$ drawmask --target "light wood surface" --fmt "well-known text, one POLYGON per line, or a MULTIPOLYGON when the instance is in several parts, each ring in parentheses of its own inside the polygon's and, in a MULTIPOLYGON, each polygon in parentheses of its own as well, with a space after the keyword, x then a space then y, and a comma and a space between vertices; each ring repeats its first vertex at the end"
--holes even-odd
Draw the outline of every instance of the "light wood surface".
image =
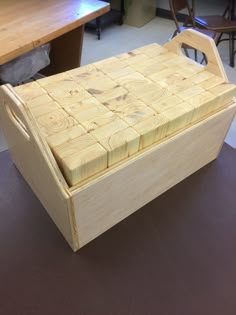
POLYGON ((227 77, 220 57, 217 48, 213 39, 208 37, 208 36, 201 33, 201 36, 197 36, 199 32, 190 29, 186 31, 188 32, 183 32, 171 40, 171 41, 164 45, 165 48, 179 55, 183 55, 181 48, 183 43, 189 46, 199 50, 204 53, 207 57, 207 65, 205 68, 211 72, 227 81, 227 77))
POLYGON ((185 178, 216 158, 222 145, 226 133, 235 113, 236 107, 235 104, 229 108, 184 131, 183 132, 156 146, 129 162, 124 163, 109 173, 79 189, 73 191, 72 196, 79 236, 80 246, 83 246, 99 235, 104 232, 123 219, 181 181, 185 178))
POLYGON ((166 44, 164 48, 156 44, 149 45, 122 55, 103 60, 96 63, 15 88, 18 94, 25 100, 42 133, 46 138, 70 186, 76 185, 94 175, 99 173, 137 153, 137 147, 140 152, 154 143, 159 142, 181 130, 185 129, 230 103, 236 90, 233 84, 228 83, 223 72, 216 71, 220 62, 214 54, 214 45, 204 37, 191 31, 182 34, 173 42, 166 44), (179 43, 194 41, 196 36, 198 44, 208 43, 204 51, 209 57, 210 65, 216 62, 212 73, 212 66, 204 66, 174 52, 178 52, 179 43), (85 160, 90 165, 91 171, 86 171, 85 160), (150 71, 150 64, 154 64, 153 71, 150 71), (211 84, 203 85, 211 79, 211 84), (90 158, 93 151, 94 159, 90 158), (107 154, 106 159, 103 152, 107 154))
POLYGON ((105 13, 109 10, 109 4, 98 0, 51 0, 47 1, 27 0, 14 1, 4 0, 0 0, 0 5, 1 9, 0 16, 0 64, 3 64, 45 43, 51 42, 52 46, 51 53, 51 65, 46 71, 47 74, 57 73, 80 66, 81 51, 83 39, 83 25, 87 22, 105 13))
POLYGON ((41 135, 36 125, 34 125, 34 120, 30 118, 30 113, 27 114, 23 104, 14 91, 14 90, 7 86, 3 86, 0 90, 0 100, 1 104, 0 109, 1 125, 6 136, 11 156, 15 164, 41 202, 67 241, 73 249, 78 248, 78 239, 71 207, 71 195, 68 189, 68 186, 44 139, 41 135))
POLYGON ((15 164, 23 175, 74 250, 78 249, 168 189, 217 157, 223 143, 224 138, 236 111, 236 104, 232 104, 232 97, 235 92, 235 86, 229 83, 222 72, 202 66, 181 55, 174 54, 172 49, 184 41, 183 36, 171 48, 171 52, 156 44, 151 45, 81 68, 12 89, 9 85, 0 88, 0 118, 15 164), (150 70, 151 61, 155 61, 155 71, 150 70), (97 76, 98 83, 93 79, 97 76), (102 81, 108 85, 103 86, 102 81))

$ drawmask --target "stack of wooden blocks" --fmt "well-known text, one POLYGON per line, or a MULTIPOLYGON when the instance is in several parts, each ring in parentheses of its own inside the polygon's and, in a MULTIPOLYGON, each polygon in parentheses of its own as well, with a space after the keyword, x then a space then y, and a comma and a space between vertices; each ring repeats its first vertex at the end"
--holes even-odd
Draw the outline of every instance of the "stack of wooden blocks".
POLYGON ((153 145, 192 125, 229 104, 235 91, 235 86, 224 82, 223 78, 208 71, 204 67, 185 57, 179 56, 156 44, 152 44, 132 51, 89 65, 18 87, 16 89, 35 119, 39 128, 49 145, 67 181, 70 186, 79 185, 91 177, 101 174, 110 168, 153 145))

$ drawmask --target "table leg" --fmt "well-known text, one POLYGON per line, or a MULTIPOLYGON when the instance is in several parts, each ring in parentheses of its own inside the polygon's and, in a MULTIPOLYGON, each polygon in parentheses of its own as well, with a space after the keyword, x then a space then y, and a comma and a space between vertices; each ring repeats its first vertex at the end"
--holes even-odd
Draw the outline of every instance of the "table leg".
POLYGON ((230 45, 229 49, 230 51, 229 50, 230 58, 230 66, 233 67, 235 66, 234 61, 234 53, 235 55, 234 50, 235 52, 234 47, 234 33, 229 33, 229 37, 230 45))
POLYGON ((98 39, 99 40, 100 40, 101 34, 101 17, 97 17, 99 18, 96 18, 96 31, 98 39))
POLYGON ((42 70, 41 72, 46 75, 51 75, 69 70, 80 66, 82 50, 84 30, 84 26, 81 26, 55 39, 51 43, 51 47, 50 58, 51 62, 49 66, 42 70))

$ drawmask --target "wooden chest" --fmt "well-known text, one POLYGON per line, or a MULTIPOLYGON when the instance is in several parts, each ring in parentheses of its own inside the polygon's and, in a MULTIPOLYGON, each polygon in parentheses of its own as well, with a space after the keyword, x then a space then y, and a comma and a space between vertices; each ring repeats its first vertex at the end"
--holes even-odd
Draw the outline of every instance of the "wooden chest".
POLYGON ((1 87, 1 121, 14 162, 50 215, 74 251, 80 248, 102 233, 217 157, 236 110, 236 105, 231 101, 236 89, 234 85, 229 83, 213 41, 207 37, 192 30, 187 30, 162 47, 156 44, 149 45, 124 54, 15 88, 7 85, 1 87), (182 43, 201 49, 207 57, 207 65, 203 66, 183 56, 181 50, 182 43))

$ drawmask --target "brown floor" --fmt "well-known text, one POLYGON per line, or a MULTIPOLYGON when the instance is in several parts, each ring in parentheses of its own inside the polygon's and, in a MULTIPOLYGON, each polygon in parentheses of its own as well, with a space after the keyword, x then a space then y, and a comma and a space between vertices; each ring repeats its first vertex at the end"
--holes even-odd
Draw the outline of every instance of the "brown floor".
POLYGON ((74 255, 38 201, 13 165, 7 151, 0 154, 0 314, 5 315, 51 314, 86 315, 134 314, 187 315, 236 315, 236 151, 225 145, 218 160, 210 164, 104 234, 74 255))

